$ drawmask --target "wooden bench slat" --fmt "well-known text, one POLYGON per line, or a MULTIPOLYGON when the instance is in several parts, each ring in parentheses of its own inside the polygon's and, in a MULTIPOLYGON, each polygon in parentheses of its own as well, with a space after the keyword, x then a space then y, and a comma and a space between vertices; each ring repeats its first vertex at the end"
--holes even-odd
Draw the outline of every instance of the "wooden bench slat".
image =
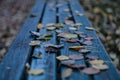
POLYGON ((51 10, 54 5, 55 7, 56 2, 55 0, 51 0, 46 3, 47 4, 45 10, 42 21, 42 23, 44 26, 44 28, 40 29, 39 33, 43 35, 48 34, 53 34, 53 36, 50 41, 46 41, 42 43, 39 47, 35 47, 33 55, 34 54, 39 53, 40 50, 42 53, 42 58, 40 59, 36 59, 32 58, 31 66, 30 70, 40 69, 44 69, 44 73, 41 75, 36 76, 32 75, 30 75, 28 76, 28 80, 50 80, 48 79, 52 80, 56 80, 56 74, 57 76, 56 69, 56 53, 46 53, 45 50, 44 46, 47 44, 56 44, 56 35, 54 31, 46 31, 46 27, 47 27, 46 25, 50 23, 56 23, 56 10, 51 10))
POLYGON ((45 1, 43 0, 37 0, 36 4, 32 10, 31 13, 35 13, 37 16, 33 18, 29 17, 28 17, 23 26, 20 32, 15 39, 12 44, 9 50, 6 54, 4 58, 0 64, 0 74, 1 72, 0 79, 3 80, 20 80, 22 77, 24 69, 25 69, 25 65, 30 54, 30 50, 31 50, 30 46, 27 44, 33 39, 30 36, 29 31, 34 30, 36 30, 36 26, 39 21, 39 20, 41 16, 41 12, 42 12, 45 1))
POLYGON ((94 80, 120 80, 120 77, 118 72, 112 62, 109 56, 108 55, 108 54, 104 48, 102 44, 96 34, 95 31, 91 31, 85 30, 85 28, 86 26, 91 27, 92 27, 92 24, 91 24, 86 16, 86 14, 85 16, 81 16, 80 18, 80 16, 76 16, 75 12, 74 11, 76 10, 84 14, 86 13, 84 12, 82 8, 79 4, 78 0, 70 0, 70 2, 72 10, 76 23, 81 22, 82 22, 83 26, 82 26, 81 30, 87 34, 90 34, 88 35, 93 36, 94 40, 93 43, 93 47, 98 50, 95 52, 90 53, 93 55, 95 55, 99 56, 99 58, 107 62, 105 62, 109 67, 109 69, 105 71, 101 71, 101 73, 96 75, 94 75, 94 80))
MULTIPOLYGON (((73 15, 69 12, 71 11, 65 12, 65 9, 69 9, 70 10, 69 6, 68 5, 68 1, 63 1, 64 4, 60 7, 58 8, 60 16, 59 17, 59 23, 64 23, 65 22, 65 18, 70 17, 68 16, 73 15)), ((69 50, 69 47, 72 46, 78 46, 76 45, 80 46, 80 44, 78 43, 69 43, 65 41, 62 41, 60 38, 60 44, 64 44, 64 47, 61 51, 61 55, 66 55, 67 56, 75 54, 81 54, 78 52, 69 50)), ((69 78, 67 80, 79 80, 77 79, 84 80, 89 80, 90 78, 88 75, 84 74, 79 70, 73 70, 72 75, 71 73, 71 77, 70 75, 69 78)), ((69 31, 69 27, 71 26, 67 25, 66 24, 65 28, 61 29, 64 33, 65 32, 69 31)), ((77 61, 76 60, 76 64, 81 64, 86 65, 84 59, 83 60, 77 61)), ((64 72, 67 68, 63 66, 61 66, 61 73, 64 72)), ((62 80, 66 80, 67 79, 62 78, 62 80)))

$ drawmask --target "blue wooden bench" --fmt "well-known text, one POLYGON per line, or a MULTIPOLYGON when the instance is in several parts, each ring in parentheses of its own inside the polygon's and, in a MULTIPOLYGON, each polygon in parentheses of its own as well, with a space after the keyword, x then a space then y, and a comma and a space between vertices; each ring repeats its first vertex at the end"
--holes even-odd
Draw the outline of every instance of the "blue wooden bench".
MULTIPOLYGON (((104 48, 102 44, 99 39, 94 30, 86 30, 85 28, 86 26, 91 27, 92 27, 92 25, 86 16, 84 11, 83 10, 83 9, 79 3, 78 0, 37 0, 35 5, 32 10, 30 15, 25 22, 22 28, 15 39, 14 40, 4 58, 0 64, 0 80, 120 80, 120 78, 119 74, 117 70, 113 64, 108 54, 104 48), (82 45, 78 43, 69 43, 58 37, 56 32, 54 31, 47 31, 45 26, 39 30, 37 27, 38 24, 41 23, 44 25, 46 25, 50 23, 65 23, 65 18, 71 15, 72 15, 72 21, 75 23, 82 23, 82 25, 78 30, 79 32, 83 32, 88 35, 93 37, 94 40, 91 42, 93 42, 92 46, 88 47, 91 51, 89 54, 90 55, 94 55, 98 56, 100 60, 104 60, 105 62, 109 67, 110 68, 106 70, 94 75, 90 75, 82 73, 82 71, 78 70, 73 71, 71 75, 67 78, 62 78, 61 76, 63 71, 64 72, 66 68, 67 67, 60 65, 60 61, 55 58, 60 55, 64 55, 68 56, 74 54, 80 54, 80 52, 68 50, 70 46, 82 45), (40 33, 41 34, 53 34, 53 37, 48 41, 44 41, 41 45, 36 47, 32 47, 29 45, 30 41, 35 40, 33 37, 31 37, 30 31, 36 31, 40 33), (55 44, 57 45, 64 44, 64 48, 60 49, 57 53, 50 53, 50 54, 45 51, 45 45, 48 44, 55 44), (40 69, 44 69, 44 74, 40 75, 33 75, 27 74, 26 69, 26 63, 29 63, 30 65, 30 70, 40 69), (31 57, 32 55, 40 52, 40 50, 42 54, 42 58, 38 59, 31 57), (75 14, 79 12, 82 14, 78 14, 82 16, 79 16, 75 14)), ((76 62, 78 64, 84 64, 86 68, 91 66, 87 61, 86 56, 83 57, 85 58, 76 62)), ((60 30, 64 32, 69 30, 70 25, 65 25, 65 27, 60 29, 60 30)), ((82 40, 80 39, 82 38, 78 37, 79 40, 82 40)))

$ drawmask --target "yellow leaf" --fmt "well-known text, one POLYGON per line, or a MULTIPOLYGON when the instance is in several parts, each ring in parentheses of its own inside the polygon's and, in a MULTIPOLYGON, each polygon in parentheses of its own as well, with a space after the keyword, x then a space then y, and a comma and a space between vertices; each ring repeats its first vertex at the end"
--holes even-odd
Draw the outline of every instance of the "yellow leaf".
POLYGON ((64 60, 68 60, 69 58, 69 57, 62 55, 57 57, 56 58, 61 61, 64 60))
POLYGON ((78 51, 85 48, 84 46, 73 46, 69 47, 69 49, 78 51))
POLYGON ((63 72, 62 73, 62 78, 66 78, 70 76, 72 73, 72 69, 69 68, 67 69, 63 72))
POLYGON ((39 75, 43 73, 45 71, 42 69, 38 69, 40 70, 30 70, 29 69, 28 74, 36 75, 39 75))

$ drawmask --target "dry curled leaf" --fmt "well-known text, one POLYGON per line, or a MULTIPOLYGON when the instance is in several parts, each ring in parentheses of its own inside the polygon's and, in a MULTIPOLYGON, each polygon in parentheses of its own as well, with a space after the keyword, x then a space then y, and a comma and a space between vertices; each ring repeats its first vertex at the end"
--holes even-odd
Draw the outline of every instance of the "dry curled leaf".
POLYGON ((81 50, 85 48, 84 46, 72 46, 70 47, 69 48, 69 49, 77 51, 81 50))
POLYGON ((30 70, 29 69, 28 74, 36 75, 40 75, 43 74, 44 70, 43 69, 39 69, 37 70, 30 70))
POLYGON ((69 58, 73 60, 79 60, 84 58, 82 54, 73 54, 75 55, 70 55, 69 58))
POLYGON ((28 44, 31 46, 39 46, 40 44, 40 42, 38 41, 32 41, 28 44))
POLYGON ((99 64, 95 65, 92 65, 93 68, 101 70, 105 70, 109 68, 107 65, 103 64, 97 65, 99 64))
POLYGON ((43 28, 43 24, 38 24, 37 28, 39 29, 43 28))
POLYGON ((64 72, 62 72, 62 78, 66 78, 70 76, 72 73, 72 69, 68 68, 69 69, 64 70, 64 72))
POLYGON ((99 69, 90 68, 86 68, 81 71, 84 73, 90 75, 98 74, 100 71, 99 69))
POLYGON ((57 57, 56 58, 61 61, 64 60, 69 60, 69 57, 67 56, 62 55, 57 57))

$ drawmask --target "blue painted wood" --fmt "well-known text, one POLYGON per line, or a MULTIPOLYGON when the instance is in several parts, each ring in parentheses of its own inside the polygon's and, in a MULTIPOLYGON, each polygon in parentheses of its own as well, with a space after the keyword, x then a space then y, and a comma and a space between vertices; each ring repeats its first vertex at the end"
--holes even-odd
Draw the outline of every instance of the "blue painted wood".
POLYGON ((81 22, 82 22, 83 25, 81 29, 82 31, 90 36, 93 36, 94 38, 93 44, 93 48, 91 49, 92 51, 91 55, 96 55, 100 57, 100 59, 104 60, 105 62, 106 60, 106 63, 109 67, 109 69, 105 71, 102 71, 100 74, 94 75, 94 80, 120 80, 120 76, 119 76, 118 72, 112 62, 108 54, 103 46, 95 32, 96 31, 91 31, 85 30, 86 25, 87 26, 92 27, 92 24, 91 24, 86 16, 86 15, 79 17, 81 16, 76 16, 75 11, 76 10, 84 14, 86 13, 83 11, 83 9, 79 4, 78 0, 70 0, 70 2, 72 10, 76 23, 81 22), (94 48, 96 49, 93 49, 94 48))
POLYGON ((36 17, 28 17, 23 26, 21 30, 13 42, 9 50, 6 54, 4 58, 0 64, 0 80, 20 80, 22 77, 24 72, 25 66, 25 65, 27 61, 30 56, 30 51, 31 49, 29 45, 28 44, 33 38, 30 37, 29 31, 36 30, 36 25, 38 24, 39 20, 40 19, 44 4, 45 4, 45 1, 43 0, 37 0, 36 4, 32 10, 31 13, 33 13, 37 15, 36 17))
MULTIPOLYGON (((73 51, 69 50, 69 47, 72 46, 80 46, 80 44, 78 43, 69 43, 65 41, 62 41, 62 39, 60 39, 60 44, 64 44, 64 47, 61 51, 61 55, 66 55, 67 56, 75 54, 81 54, 79 52, 75 51, 73 51)), ((62 3, 64 4, 62 6, 58 8, 60 16, 59 17, 59 23, 64 23, 65 22, 65 18, 69 16, 69 15, 73 15, 69 12, 65 12, 64 10, 67 9, 71 10, 70 9, 68 5, 68 1, 64 1, 64 0, 61 2, 61 0, 58 0, 62 3)), ((60 78, 63 80, 89 80, 90 78, 88 75, 84 74, 78 69, 79 70, 73 70, 72 74, 70 74, 72 75, 67 78, 60 78)), ((69 31, 69 29, 70 25, 66 25, 65 28, 61 29, 64 33, 65 32, 69 31)), ((86 65, 84 59, 82 60, 76 61, 76 64, 81 64, 86 65)), ((66 67, 65 66, 61 66, 61 73, 65 71, 63 70, 66 70, 66 67)))
POLYGON ((43 47, 47 44, 56 44, 56 36, 55 31, 47 31, 46 28, 47 26, 46 25, 50 23, 56 23, 56 10, 50 10, 56 5, 56 1, 54 0, 50 0, 49 2, 48 0, 45 10, 45 14, 44 12, 42 23, 44 26, 45 27, 39 30, 41 31, 39 31, 41 35, 49 34, 53 34, 53 36, 50 41, 40 42, 42 43, 39 47, 35 47, 33 55, 34 54, 40 53, 38 52, 40 51, 42 52, 42 56, 44 56, 40 59, 34 59, 33 57, 31 64, 32 62, 30 70, 31 68, 31 70, 35 69, 33 70, 38 69, 44 69, 44 73, 41 75, 36 76, 32 75, 28 75, 28 80, 50 80, 48 79, 52 80, 56 80, 56 74, 57 76, 56 69, 56 53, 50 53, 50 54, 45 52, 45 47, 43 47))

